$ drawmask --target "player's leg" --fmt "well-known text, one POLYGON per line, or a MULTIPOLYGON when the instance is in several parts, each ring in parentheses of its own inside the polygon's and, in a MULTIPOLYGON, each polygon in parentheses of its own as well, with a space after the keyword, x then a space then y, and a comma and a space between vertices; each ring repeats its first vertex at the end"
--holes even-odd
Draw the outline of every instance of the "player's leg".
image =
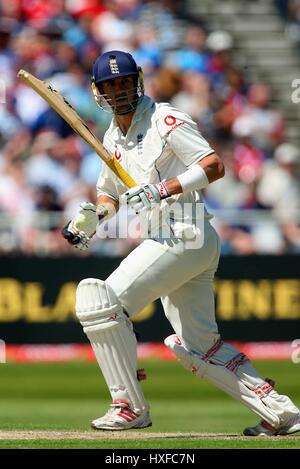
POLYGON ((76 309, 77 315, 90 341, 96 357, 112 397, 112 404, 106 415, 92 422, 92 426, 97 429, 120 430, 131 428, 143 428, 151 425, 148 411, 149 407, 144 397, 142 389, 136 375, 136 338, 133 332, 131 323, 125 314, 123 309, 113 290, 103 281, 96 279, 85 279, 79 283, 76 296, 76 309))
POLYGON ((264 380, 255 369, 245 355, 231 345, 223 342, 218 335, 215 314, 213 288, 213 281, 215 266, 213 267, 162 299, 163 304, 166 314, 176 333, 165 340, 165 344, 172 350, 182 365, 201 378, 205 378, 241 402, 261 417, 265 423, 256 427, 244 430, 246 435, 263 434, 280 434, 291 433, 300 430, 299 410, 288 397, 277 393, 268 381, 264 380))
POLYGON ((108 277, 106 281, 113 289, 127 313, 132 317, 144 307, 159 298, 177 289, 191 279, 207 269, 219 256, 219 252, 218 237, 208 221, 205 226, 205 233, 207 230, 203 247, 199 249, 187 249, 185 242, 179 239, 157 240, 147 239, 135 249, 124 259, 116 270, 108 277))
POLYGON ((77 315, 84 329, 90 340, 112 396, 113 406, 105 417, 92 422, 95 428, 106 429, 121 429, 142 427, 149 423, 148 408, 136 376, 136 344, 130 321, 125 315, 125 311, 131 316, 163 294, 177 288, 208 265, 216 255, 216 247, 215 242, 207 241, 207 249, 194 252, 186 251, 184 243, 179 240, 156 241, 146 240, 128 256, 105 282, 95 279, 86 279, 79 284, 77 291, 77 315), (127 413, 134 412, 129 416, 130 422, 126 421, 124 413, 120 407, 120 400, 122 405, 128 404, 125 409, 127 413), (137 414, 138 421, 133 417, 137 414))

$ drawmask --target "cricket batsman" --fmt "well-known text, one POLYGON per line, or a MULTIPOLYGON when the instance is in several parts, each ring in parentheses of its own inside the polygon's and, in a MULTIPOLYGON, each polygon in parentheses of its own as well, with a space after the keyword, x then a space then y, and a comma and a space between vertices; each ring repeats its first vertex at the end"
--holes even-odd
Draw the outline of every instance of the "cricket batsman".
POLYGON ((95 278, 84 279, 78 284, 76 296, 76 313, 85 333, 89 339, 113 400, 106 414, 92 422, 92 428, 103 430, 122 430, 150 427, 151 423, 148 403, 144 396, 137 374, 136 338, 132 326, 131 318, 148 304, 160 298, 166 315, 176 334, 165 338, 165 345, 172 350, 181 364, 201 378, 205 378, 256 413, 262 419, 258 425, 244 429, 244 435, 285 435, 300 431, 300 411, 287 396, 277 394, 272 381, 261 377, 244 354, 220 338, 215 317, 213 281, 220 254, 220 242, 216 232, 210 223, 211 215, 203 207, 201 190, 225 175, 222 161, 201 134, 190 116, 166 103, 155 103, 144 92, 142 71, 130 54, 120 51, 109 51, 98 57, 93 66, 92 87, 97 104, 103 109, 108 108, 113 111, 113 118, 102 143, 137 183, 136 187, 128 189, 105 164, 97 182, 97 205, 87 202, 81 204, 78 215, 63 228, 64 238, 81 250, 87 249, 96 229, 117 211, 120 203, 127 203, 140 218, 141 225, 148 226, 149 236, 124 259, 119 266, 105 281, 95 278))

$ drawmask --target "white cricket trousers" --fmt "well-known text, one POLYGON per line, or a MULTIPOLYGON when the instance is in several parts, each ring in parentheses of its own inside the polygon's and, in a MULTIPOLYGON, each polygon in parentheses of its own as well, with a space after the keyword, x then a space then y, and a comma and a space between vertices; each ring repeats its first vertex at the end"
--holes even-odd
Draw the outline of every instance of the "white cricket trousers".
POLYGON ((158 240, 146 240, 124 259, 107 281, 118 297, 125 310, 131 317, 141 309, 156 299, 161 298, 165 313, 176 334, 168 337, 166 345, 171 348, 183 366, 202 378, 206 377, 211 382, 245 405, 275 428, 290 425, 290 421, 298 417, 299 410, 287 396, 278 394, 267 381, 263 380, 244 355, 232 346, 221 342, 215 318, 213 280, 220 256, 220 244, 218 236, 208 220, 204 222, 204 245, 198 249, 188 249, 187 243, 180 239, 158 240))
POLYGON ((125 311, 132 317, 143 308, 155 300, 161 298, 165 314, 177 335, 182 338, 187 347, 191 350, 204 353, 219 339, 218 328, 216 323, 213 284, 214 275, 217 268, 220 254, 220 243, 218 235, 207 219, 204 223, 204 242, 202 248, 192 249, 183 239, 161 239, 157 240, 149 239, 145 240, 126 257, 115 271, 106 280, 118 297, 125 311))

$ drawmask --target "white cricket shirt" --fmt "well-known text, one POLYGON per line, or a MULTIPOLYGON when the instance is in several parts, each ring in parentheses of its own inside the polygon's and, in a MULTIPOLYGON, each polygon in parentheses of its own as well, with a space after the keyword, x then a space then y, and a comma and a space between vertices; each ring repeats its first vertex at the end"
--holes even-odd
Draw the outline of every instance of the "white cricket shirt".
MULTIPOLYGON (((128 173, 138 184, 147 183, 155 183, 172 178, 184 172, 191 166, 214 151, 198 130, 197 125, 190 116, 166 103, 155 103, 149 96, 144 96, 138 106, 127 134, 123 135, 114 118, 105 134, 103 143, 105 147, 118 161, 128 173)), ((146 219, 152 223, 159 219, 159 224, 168 222, 171 217, 175 233, 179 236, 183 225, 194 223, 189 210, 183 210, 184 204, 195 204, 202 203, 201 190, 185 194, 179 194, 164 200, 158 207, 151 211, 143 212, 139 215, 143 223, 146 219), (157 217, 159 211, 161 216, 157 217)), ((128 189, 107 166, 103 165, 97 184, 97 195, 107 195, 116 200, 128 189)), ((205 210, 204 217, 212 218, 205 210)))

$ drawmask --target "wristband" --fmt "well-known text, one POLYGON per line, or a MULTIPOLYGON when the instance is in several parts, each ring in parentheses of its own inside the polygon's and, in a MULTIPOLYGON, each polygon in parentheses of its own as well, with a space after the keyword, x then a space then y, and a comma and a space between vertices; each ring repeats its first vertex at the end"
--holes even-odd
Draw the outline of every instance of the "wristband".
POLYGON ((164 199, 170 197, 170 194, 167 189, 166 185, 162 182, 155 184, 155 186, 159 193, 161 199, 164 199))
POLYGON ((207 176, 203 168, 199 164, 195 164, 183 173, 177 176, 177 180, 178 179, 182 188, 182 193, 190 192, 203 189, 207 187, 209 183, 207 176))

